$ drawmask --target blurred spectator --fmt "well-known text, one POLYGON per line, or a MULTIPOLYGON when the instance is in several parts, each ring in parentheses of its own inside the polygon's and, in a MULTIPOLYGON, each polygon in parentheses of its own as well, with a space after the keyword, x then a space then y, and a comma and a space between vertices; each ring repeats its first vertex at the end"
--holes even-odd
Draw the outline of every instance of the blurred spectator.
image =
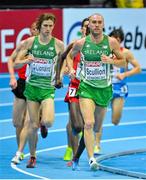
POLYGON ((146 0, 90 0, 90 4, 92 5, 96 5, 96 7, 111 8, 117 7, 118 8, 142 8, 146 7, 146 0))
POLYGON ((96 7, 107 8, 117 7, 116 6, 116 4, 115 0, 90 0, 90 4, 92 5, 96 5, 96 7))
POLYGON ((146 7, 146 0, 116 0, 116 6, 119 8, 142 8, 146 7))

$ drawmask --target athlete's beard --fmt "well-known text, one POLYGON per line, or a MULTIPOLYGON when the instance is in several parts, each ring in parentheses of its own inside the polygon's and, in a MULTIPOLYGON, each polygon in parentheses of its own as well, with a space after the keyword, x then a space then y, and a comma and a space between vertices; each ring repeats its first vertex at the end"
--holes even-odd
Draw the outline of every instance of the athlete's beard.
POLYGON ((100 36, 100 35, 101 34, 97 33, 92 32, 92 36, 96 39, 100 36))

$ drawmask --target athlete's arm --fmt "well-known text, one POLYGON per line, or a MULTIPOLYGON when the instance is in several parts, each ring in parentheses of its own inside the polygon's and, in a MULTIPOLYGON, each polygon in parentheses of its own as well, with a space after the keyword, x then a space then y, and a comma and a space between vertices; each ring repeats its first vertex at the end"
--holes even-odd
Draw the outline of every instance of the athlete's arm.
POLYGON ((20 68, 24 66, 26 64, 28 64, 32 62, 33 60, 33 56, 31 55, 25 56, 27 55, 29 50, 31 47, 34 40, 34 37, 30 37, 32 38, 29 38, 23 41, 23 43, 20 49, 17 50, 17 54, 14 64, 14 68, 20 68))
POLYGON ((141 68, 139 63, 138 62, 135 58, 131 51, 125 48, 124 47, 123 53, 126 59, 127 65, 127 67, 129 63, 130 65, 131 63, 132 67, 131 69, 126 71, 122 73, 119 73, 117 76, 117 78, 121 80, 125 78, 126 77, 127 77, 137 74, 141 72, 141 68))
POLYGON ((14 89, 17 87, 17 81, 15 75, 15 73, 13 65, 13 58, 10 56, 8 60, 8 69, 10 76, 10 80, 9 84, 13 90, 14 89))
POLYGON ((126 67, 126 61, 123 54, 120 49, 120 46, 115 38, 113 38, 109 37, 109 42, 111 50, 115 56, 111 58, 111 57, 104 55, 101 56, 102 62, 105 63, 114 65, 118 67, 126 67))
POLYGON ((58 55, 56 56, 58 56, 57 59, 56 70, 55 83, 55 87, 59 89, 60 88, 63 86, 62 82, 61 71, 64 59, 62 58, 62 54, 64 51, 64 43, 61 41, 57 39, 56 40, 56 44, 55 45, 56 51, 58 55))
POLYGON ((83 38, 75 42, 74 43, 74 44, 72 48, 68 54, 67 57, 67 65, 69 69, 69 73, 71 77, 71 78, 75 78, 75 71, 73 67, 73 62, 74 58, 80 51, 85 41, 85 38, 83 38))
POLYGON ((9 84, 13 90, 14 89, 17 87, 17 81, 15 76, 14 65, 15 60, 17 56, 18 51, 20 50, 23 44, 23 41, 20 42, 20 43, 12 53, 9 58, 8 60, 8 64, 6 65, 8 65, 8 69, 10 76, 10 80, 9 84))

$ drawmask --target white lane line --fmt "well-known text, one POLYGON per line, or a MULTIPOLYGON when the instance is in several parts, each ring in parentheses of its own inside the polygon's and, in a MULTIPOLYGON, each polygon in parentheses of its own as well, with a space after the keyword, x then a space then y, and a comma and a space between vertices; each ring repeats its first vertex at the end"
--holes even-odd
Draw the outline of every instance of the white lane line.
POLYGON ((7 91, 11 91, 11 88, 0 88, 0 92, 7 91))
POLYGON ((7 123, 12 122, 12 119, 3 119, 5 120, 0 120, 0 124, 3 123, 7 123))
POLYGON ((114 142, 118 141, 122 141, 135 140, 142 139, 146 139, 146 136, 133 136, 135 137, 131 137, 117 138, 113 139, 101 140, 101 143, 114 142))
POLYGON ((26 175, 27 175, 37 178, 45 180, 51 180, 49 178, 42 176, 41 176, 28 172, 17 167, 15 164, 11 163, 11 167, 17 171, 26 175))
POLYGON ((135 94, 129 94, 128 97, 144 97, 145 96, 146 98, 146 93, 137 93, 135 94))
POLYGON ((145 86, 146 84, 146 82, 128 82, 127 84, 131 86, 136 86, 140 85, 141 86, 145 86))

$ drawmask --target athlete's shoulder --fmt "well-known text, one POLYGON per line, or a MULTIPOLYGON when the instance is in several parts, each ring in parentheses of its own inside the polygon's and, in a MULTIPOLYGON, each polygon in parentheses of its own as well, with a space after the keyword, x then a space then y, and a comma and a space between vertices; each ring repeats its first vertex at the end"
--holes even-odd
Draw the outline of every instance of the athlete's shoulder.
POLYGON ((35 37, 36 36, 31 36, 33 37, 30 37, 21 42, 21 45, 25 47, 31 47, 34 41, 35 37))
POLYGON ((61 51, 62 53, 64 50, 64 42, 61 40, 57 38, 53 38, 55 39, 55 44, 56 48, 60 51, 59 52, 61 51))
POLYGON ((86 38, 84 37, 80 39, 79 39, 74 42, 74 45, 77 46, 82 47, 84 45, 86 38))

